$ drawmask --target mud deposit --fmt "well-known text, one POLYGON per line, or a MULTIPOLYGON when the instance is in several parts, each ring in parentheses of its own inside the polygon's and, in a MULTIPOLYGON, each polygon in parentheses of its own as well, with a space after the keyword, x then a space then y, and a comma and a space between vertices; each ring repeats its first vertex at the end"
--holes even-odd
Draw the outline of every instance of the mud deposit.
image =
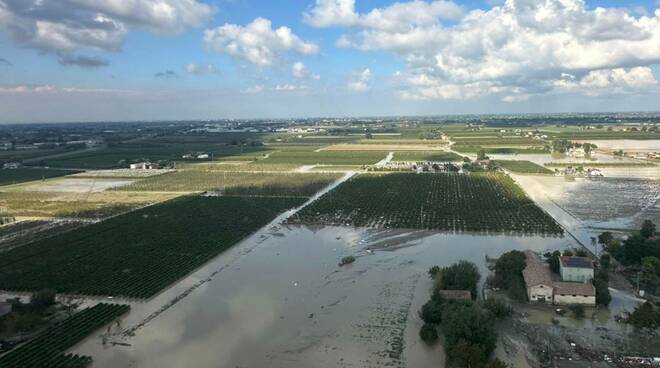
POLYGON ((487 273, 485 255, 496 256, 508 250, 530 248, 538 251, 563 248, 572 243, 570 238, 517 237, 440 234, 433 232, 373 230, 338 227, 277 227, 263 229, 149 302, 132 302, 132 310, 122 323, 87 339, 72 351, 94 356, 94 367, 182 367, 194 362, 194 367, 378 367, 443 366, 442 346, 430 348, 421 343, 417 334, 422 323, 416 312, 428 297, 432 282, 425 273, 433 264, 448 265, 461 259, 473 260, 480 268, 484 279, 487 273), (354 263, 339 268, 339 259, 349 255, 357 257, 354 263), (181 299, 152 318, 147 318, 177 297, 181 299))

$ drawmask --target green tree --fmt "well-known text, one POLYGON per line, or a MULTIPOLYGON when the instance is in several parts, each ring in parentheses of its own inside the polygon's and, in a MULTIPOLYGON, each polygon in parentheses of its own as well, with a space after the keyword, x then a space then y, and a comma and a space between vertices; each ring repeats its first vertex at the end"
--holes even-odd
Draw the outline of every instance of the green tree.
POLYGON ((653 294, 660 285, 660 259, 652 256, 641 258, 641 262, 642 268, 640 278, 644 288, 653 294))
POLYGON ((430 324, 438 324, 442 321, 443 305, 433 300, 430 300, 424 304, 421 309, 419 313, 420 317, 425 323, 430 324))
POLYGON ((483 149, 479 149, 477 153, 477 160, 486 160, 490 158, 486 155, 486 153, 484 149, 483 149))
POLYGON ((568 308, 572 312, 575 317, 580 319, 584 317, 585 315, 585 310, 583 305, 579 304, 571 304, 573 305, 569 305, 568 308))
POLYGON ((574 256, 574 252, 572 250, 568 249, 567 249, 563 251, 563 256, 574 256))
POLYGON ((611 298, 609 291, 607 282, 601 278, 597 278, 593 280, 593 281, 596 292, 596 304, 606 306, 610 304, 611 298))
POLYGON ((464 260, 448 267, 442 268, 439 275, 439 279, 438 288, 445 290, 470 290, 473 300, 477 295, 477 285, 480 278, 480 274, 477 267, 472 263, 464 260))
POLYGON ((655 225, 652 221, 648 220, 644 220, 641 227, 640 231, 640 235, 647 239, 655 235, 656 230, 656 226, 655 225))
POLYGON ((483 307, 487 310, 497 318, 505 318, 511 316, 513 312, 511 306, 502 299, 497 297, 490 297, 483 302, 483 307))
POLYGON ((494 282, 495 286, 504 289, 508 289, 513 283, 518 282, 522 276, 522 272, 526 266, 526 256, 523 252, 514 250, 503 254, 499 257, 495 265, 495 273, 494 282))
POLYGON ((435 325, 427 323, 425 323, 420 330, 419 334, 422 340, 428 344, 431 345, 437 342, 438 338, 438 333, 435 325))
POLYGON ((561 254, 559 251, 554 251, 550 256, 548 259, 549 266, 550 270, 554 273, 559 274, 560 270, 560 261, 559 256, 560 258, 561 254))
POLYGON ((436 265, 435 265, 431 267, 428 272, 429 275, 432 279, 435 278, 440 271, 440 267, 436 265))
POLYGON ((611 232, 607 231, 598 235, 598 243, 604 246, 608 245, 610 242, 614 240, 613 234, 611 232))
POLYGON ((471 302, 469 303, 451 303, 447 305, 443 318, 443 330, 445 337, 445 349, 449 360, 457 366, 466 367, 480 367, 485 363, 495 347, 497 337, 494 324, 494 320, 489 313, 480 308, 477 304, 471 302))
POLYGON ((600 265, 603 270, 607 270, 610 268, 611 264, 611 258, 609 254, 602 254, 600 258, 600 265))
POLYGON ((632 324, 638 328, 647 328, 654 329, 660 327, 660 310, 648 301, 637 306, 634 311, 630 316, 628 322, 632 324))

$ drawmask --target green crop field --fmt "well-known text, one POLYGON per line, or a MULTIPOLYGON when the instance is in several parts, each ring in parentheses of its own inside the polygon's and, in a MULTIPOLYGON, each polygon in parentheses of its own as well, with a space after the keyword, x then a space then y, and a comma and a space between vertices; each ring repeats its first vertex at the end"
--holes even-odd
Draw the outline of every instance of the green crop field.
POLYGON ((72 347, 90 334, 128 312, 130 306, 122 305, 101 303, 89 308, 85 309, 62 321, 51 326, 33 338, 4 355, 0 356, 0 368, 42 368, 47 367, 70 368, 80 368, 88 366, 93 361, 90 357, 63 353, 68 349, 72 347))
POLYGON ((451 146, 452 150, 461 153, 469 154, 470 153, 474 154, 475 153, 482 149, 488 154, 536 154, 549 153, 550 149, 544 146, 524 147, 485 147, 469 145, 455 145, 457 144, 451 146))
POLYGON ((16 169, 8 169, 0 170, 0 185, 8 185, 31 181, 44 179, 78 173, 80 171, 68 170, 45 169, 33 168, 20 168, 16 169))
POLYGON ((404 151, 400 152, 395 152, 394 154, 393 161, 413 161, 417 162, 422 161, 436 161, 440 162, 457 161, 461 161, 463 157, 453 152, 433 151, 404 151))
POLYGON ((512 137, 495 138, 477 137, 472 138, 467 138, 451 139, 457 145, 464 145, 487 146, 517 146, 521 145, 526 146, 533 146, 542 145, 546 142, 540 140, 530 139, 532 138, 512 137))
POLYGON ((310 165, 320 164, 325 165, 372 165, 383 159, 387 156, 387 152, 375 151, 321 151, 317 152, 311 151, 282 151, 271 154, 269 158, 259 161, 263 164, 287 164, 310 165))
POLYGON ((0 290, 33 291, 51 288, 60 292, 93 295, 117 295, 131 297, 148 298, 200 266, 269 222, 285 210, 301 205, 305 199, 292 198, 200 197, 185 196, 119 216, 66 233, 4 252, 0 258, 0 290))
POLYGON ((496 165, 513 172, 520 173, 543 174, 553 174, 554 172, 544 167, 534 163, 530 161, 522 160, 495 160, 496 165))
POLYGON ((337 174, 311 173, 279 173, 247 172, 202 171, 194 170, 183 170, 167 174, 148 178, 115 189, 119 191, 149 191, 180 192, 203 191, 220 191, 224 193, 260 195, 293 196, 310 196, 341 176, 337 174))
POLYGON ((489 173, 464 175, 460 174, 422 174, 395 173, 377 175, 363 174, 349 180, 309 205, 288 221, 292 223, 341 225, 392 228, 410 228, 455 231, 493 232, 558 235, 563 233, 562 228, 547 214, 543 211, 506 175, 499 173, 489 173))

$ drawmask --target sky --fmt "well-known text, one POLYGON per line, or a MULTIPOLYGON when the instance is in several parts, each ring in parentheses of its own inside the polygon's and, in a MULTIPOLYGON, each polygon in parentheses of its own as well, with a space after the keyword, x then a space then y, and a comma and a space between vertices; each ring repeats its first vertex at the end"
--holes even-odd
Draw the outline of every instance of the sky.
POLYGON ((217 119, 413 115, 640 111, 660 111, 660 0, 399 0, 290 0, 0 0, 0 123, 217 119))

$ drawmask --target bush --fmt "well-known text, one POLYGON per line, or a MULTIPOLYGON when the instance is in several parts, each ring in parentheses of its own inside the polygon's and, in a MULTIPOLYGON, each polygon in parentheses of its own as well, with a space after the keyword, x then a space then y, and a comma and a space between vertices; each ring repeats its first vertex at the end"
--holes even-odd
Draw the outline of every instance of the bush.
POLYGON ((573 314, 576 318, 583 318, 585 315, 585 310, 583 305, 577 304, 572 304, 574 305, 569 305, 568 308, 573 314))
POLYGON ((646 328, 655 329, 660 327, 660 309, 656 307, 650 302, 648 301, 636 307, 634 311, 630 316, 628 322, 632 324, 638 328, 646 328))
POLYGON ((492 297, 485 300, 483 304, 485 309, 492 313, 495 317, 500 318, 505 318, 511 316, 513 312, 513 310, 510 305, 500 298, 492 297))
POLYGON ((350 264, 354 262, 355 262, 356 258, 353 256, 347 256, 342 258, 339 264, 339 266, 342 266, 350 264))
POLYGON ((430 300, 423 305, 419 313, 420 318, 427 324, 438 324, 442 321, 442 317, 443 305, 432 300, 430 300))
POLYGON ((440 271, 441 270, 439 266, 435 265, 431 267, 428 272, 429 275, 432 279, 436 277, 436 276, 440 271))
POLYGON ((640 230, 640 235, 647 239, 655 235, 656 230, 656 226, 655 225, 652 221, 648 220, 644 220, 642 224, 642 226, 640 230))
POLYGON ((575 251, 575 255, 579 257, 588 257, 588 252, 586 250, 582 249, 576 249, 575 251))
POLYGON ((421 339, 428 344, 431 345, 437 342, 438 338, 438 333, 436 328, 435 325, 429 323, 425 323, 422 327, 419 333, 421 339))

